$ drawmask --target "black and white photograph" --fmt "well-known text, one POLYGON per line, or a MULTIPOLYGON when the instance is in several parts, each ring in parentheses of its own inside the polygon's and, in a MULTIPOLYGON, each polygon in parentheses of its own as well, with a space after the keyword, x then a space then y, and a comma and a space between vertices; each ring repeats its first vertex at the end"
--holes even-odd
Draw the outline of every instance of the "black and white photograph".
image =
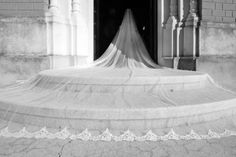
POLYGON ((236 157, 236 0, 0 0, 0 157, 236 157))

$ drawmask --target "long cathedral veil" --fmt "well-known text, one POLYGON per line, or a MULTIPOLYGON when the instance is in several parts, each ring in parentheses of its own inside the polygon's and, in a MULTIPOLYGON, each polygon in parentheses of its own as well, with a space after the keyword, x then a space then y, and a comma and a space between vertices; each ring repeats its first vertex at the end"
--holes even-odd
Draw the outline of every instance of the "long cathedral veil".
POLYGON ((112 42, 105 52, 99 59, 95 61, 95 65, 97 66, 104 67, 133 68, 139 68, 143 67, 158 68, 159 66, 152 61, 151 57, 150 57, 143 41, 138 31, 131 9, 127 9, 124 16, 122 23, 117 33, 112 42))
MULTIPOLYGON (((217 113, 214 116, 201 114, 216 111, 214 105, 217 105, 220 113, 222 106, 235 106, 236 98, 235 94, 217 87, 208 75, 204 73, 178 70, 174 70, 162 68, 153 62, 138 32, 131 10, 129 8, 125 13, 123 21, 115 37, 105 53, 88 68, 70 68, 55 70, 56 69, 43 71, 34 77, 26 81, 21 84, 17 84, 4 89, 0 89, 0 135, 10 137, 28 137, 65 138, 72 137, 86 139, 89 134, 86 130, 77 136, 69 133, 65 130, 58 132, 62 127, 77 132, 85 129, 94 130, 99 132, 107 128, 122 131, 129 129, 141 132, 152 129, 184 126, 191 128, 191 123, 202 122, 202 119, 214 119, 217 113), (15 134, 9 133, 8 129, 15 128, 15 134), (52 132, 57 133, 50 133, 44 128, 53 128, 52 132), (30 130, 34 133, 28 133, 25 129, 30 130)), ((120 136, 121 140, 134 136, 129 133, 120 136)), ((175 135, 172 132, 164 137, 172 139, 175 135)), ((149 132, 145 137, 153 137, 153 134, 149 132)), ((102 139, 104 135, 94 137, 97 139, 102 139)), ((111 136, 107 130, 104 136, 111 136)), ((216 124, 217 127, 229 128, 227 127, 216 124)), ((202 130, 212 128, 203 126, 202 130)), ((187 135, 183 138, 189 139, 191 135, 187 135)))

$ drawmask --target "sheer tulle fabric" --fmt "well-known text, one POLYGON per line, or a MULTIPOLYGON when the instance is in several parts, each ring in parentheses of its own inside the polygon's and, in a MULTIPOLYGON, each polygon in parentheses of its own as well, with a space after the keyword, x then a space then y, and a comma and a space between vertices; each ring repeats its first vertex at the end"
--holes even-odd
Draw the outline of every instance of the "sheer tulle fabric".
MULTIPOLYGON (((65 119, 65 122, 59 127, 64 128, 71 128, 71 122, 67 119, 72 117, 73 113, 68 114, 70 110, 88 110, 98 111, 107 109, 112 110, 147 109, 151 110, 158 107, 171 107, 181 105, 186 105, 183 103, 198 104, 200 101, 197 97, 191 99, 189 95, 194 95, 197 94, 190 91, 186 91, 181 94, 188 95, 184 100, 179 95, 172 92, 170 87, 166 87, 163 82, 169 79, 180 79, 184 76, 194 77, 196 74, 204 83, 203 93, 198 95, 202 97, 201 101, 207 101, 211 100, 220 101, 224 98, 215 97, 214 93, 220 93, 221 89, 215 90, 215 85, 211 79, 207 74, 196 72, 174 70, 167 68, 163 68, 152 61, 139 34, 132 15, 131 11, 127 9, 122 23, 113 41, 103 55, 93 63, 83 68, 69 68, 57 70, 49 70, 43 71, 34 77, 24 82, 0 90, 0 118, 4 121, 2 127, 9 127, 17 124, 26 128, 31 125, 38 126, 39 130, 44 127, 50 127, 52 124, 48 122, 46 118, 41 120, 31 118, 27 118, 29 115, 42 117, 43 116, 47 117, 48 114, 53 115, 59 119, 65 119), (55 113, 52 113, 53 108, 59 111, 55 113)), ((234 94, 226 95, 221 93, 222 97, 233 97, 234 94)), ((81 130, 86 129, 81 126, 76 126, 81 130)), ((58 120, 54 120, 55 126, 58 120)), ((101 131, 107 129, 102 127, 101 131)))
POLYGON ((142 68, 146 67, 155 68, 159 68, 159 66, 153 62, 149 55, 147 50, 141 37, 136 26, 131 10, 128 9, 125 14, 123 21, 115 37, 110 45, 103 55, 96 61, 95 61, 94 65, 101 67, 118 68, 142 68))

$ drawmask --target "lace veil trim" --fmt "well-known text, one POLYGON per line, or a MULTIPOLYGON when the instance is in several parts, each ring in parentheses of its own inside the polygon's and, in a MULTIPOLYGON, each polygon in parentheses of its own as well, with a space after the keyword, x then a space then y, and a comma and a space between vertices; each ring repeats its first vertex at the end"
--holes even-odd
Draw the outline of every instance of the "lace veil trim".
POLYGON ((73 140, 92 141, 128 141, 132 142, 133 141, 157 141, 178 140, 202 140, 213 139, 217 139, 225 137, 236 136, 236 131, 226 130, 224 132, 220 133, 215 132, 211 130, 209 130, 207 134, 203 135, 197 133, 193 130, 191 130, 189 134, 183 135, 181 135, 177 134, 172 128, 167 134, 160 136, 154 133, 150 130, 145 135, 141 136, 137 136, 132 132, 129 130, 126 131, 122 134, 118 136, 113 135, 109 130, 110 129, 106 129, 102 134, 98 135, 93 135, 88 131, 90 130, 86 129, 80 133, 78 134, 73 134, 66 128, 58 132, 54 133, 49 132, 46 127, 45 127, 40 130, 35 132, 31 132, 27 131, 25 127, 20 130, 21 131, 15 132, 10 132, 8 128, 8 127, 4 128, 0 131, 0 136, 3 137, 24 138, 30 138, 43 139, 41 138, 50 139, 63 139, 61 140, 69 139, 73 140))

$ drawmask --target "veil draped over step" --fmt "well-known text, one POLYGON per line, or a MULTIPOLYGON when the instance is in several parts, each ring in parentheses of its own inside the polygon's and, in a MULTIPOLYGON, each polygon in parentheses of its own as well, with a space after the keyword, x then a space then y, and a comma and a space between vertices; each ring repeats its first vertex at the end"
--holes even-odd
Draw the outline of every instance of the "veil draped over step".
POLYGON ((143 67, 156 68, 160 67, 158 65, 154 63, 149 55, 147 50, 141 37, 138 31, 137 27, 135 23, 134 18, 130 9, 127 9, 124 16, 122 23, 115 37, 110 45, 103 55, 96 61, 95 60, 95 65, 100 67, 123 68, 139 68, 143 67))
MULTIPOLYGON (((30 79, 25 81, 0 90, 0 136, 19 137, 74 138, 86 139, 93 138, 86 129, 93 130, 100 132, 106 129, 122 131, 128 130, 140 132, 144 132, 155 129, 169 129, 182 125, 183 130, 191 126, 190 124, 206 119, 214 119, 215 116, 201 117, 201 113, 206 113, 213 108, 207 105, 215 105, 214 102, 222 102, 235 99, 235 94, 229 92, 217 87, 209 76, 205 73, 177 70, 162 67, 153 62, 139 34, 130 9, 128 9, 125 14, 123 21, 115 37, 103 55, 93 63, 83 68, 72 67, 63 69, 42 71, 30 79), (63 128, 71 130, 76 130, 75 132, 86 130, 77 136, 73 135, 63 128), (47 132, 46 128, 56 129, 55 134, 47 132), (205 103, 206 111, 200 105, 205 103), (14 134, 9 133, 7 129, 11 130, 14 134), (185 106, 189 112, 184 111, 185 106), (33 133, 26 132, 25 128, 29 131, 33 133)), ((121 140, 133 139, 134 135, 129 131, 120 136, 120 139, 114 136, 107 130, 100 136, 93 137, 96 140, 108 139, 121 140)), ((149 131, 143 138, 145 140, 158 140, 159 137, 149 131)), ((202 138, 196 134, 182 136, 187 139, 196 138, 202 138)), ((177 135, 172 133, 162 137, 170 139, 177 135)), ((227 126, 217 125, 213 127, 227 128, 227 126)), ((203 130, 210 129, 210 127, 204 125, 203 130)), ((217 103, 219 108, 221 104, 217 103)))

